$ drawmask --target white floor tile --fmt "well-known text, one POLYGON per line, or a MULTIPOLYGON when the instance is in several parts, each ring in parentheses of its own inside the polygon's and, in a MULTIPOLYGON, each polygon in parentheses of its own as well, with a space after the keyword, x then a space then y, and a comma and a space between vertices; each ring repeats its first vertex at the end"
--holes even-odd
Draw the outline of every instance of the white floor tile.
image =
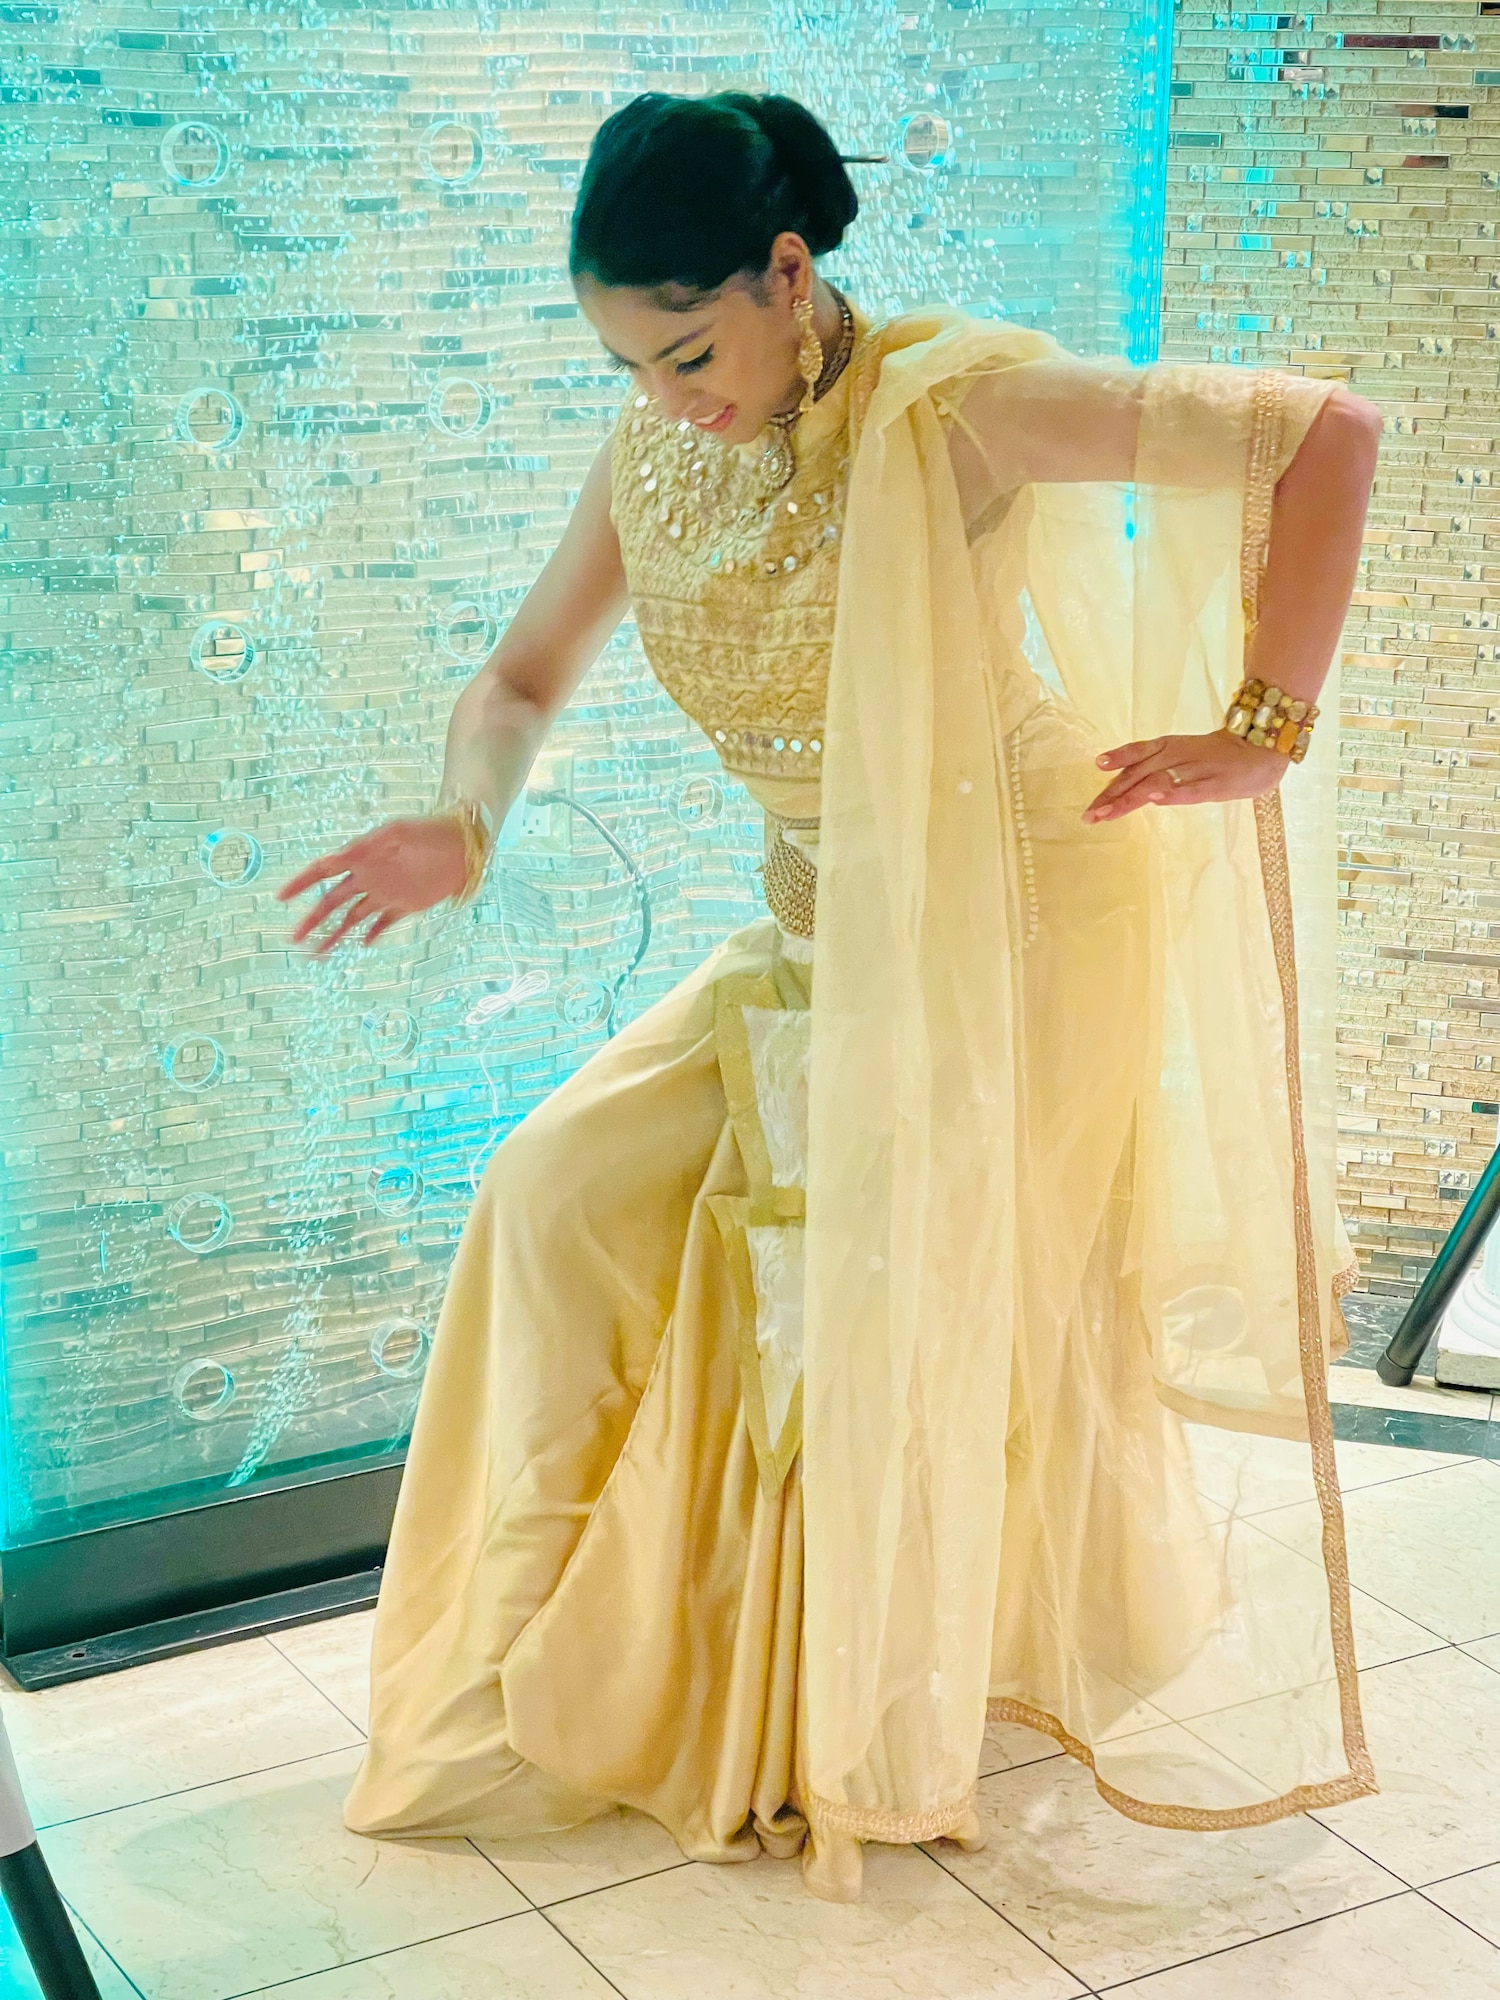
POLYGON ((559 1927, 630 2000, 919 2000, 1004 1996, 1004 2000, 1065 2000, 1081 1992, 1077 1983, 917 1849, 871 1848, 866 1851, 864 1899, 852 1906, 823 1903, 806 1892, 798 1862, 758 1861, 718 1867, 696 1864, 558 1906, 550 1914, 559 1927))
POLYGON ((57 1828, 47 1839, 48 1858, 61 1890, 149 2000, 218 2000, 515 1914, 525 1909, 524 1897, 473 1849, 461 1841, 400 1844, 364 1840, 343 1830, 341 1810, 360 1753, 343 1752, 85 1819, 57 1828))
POLYGON ((1086 1770, 1069 1763, 1028 1767, 985 1781, 980 1787, 981 1812, 991 1836, 986 1850, 973 1856, 945 1847, 942 1864, 1091 1986, 1116 1983, 1393 1892, 1402 1885, 1323 1828, 1304 1818, 1225 1833, 1189 1833, 1140 1825, 1101 1801, 1086 1770))
POLYGON ((1461 1417, 1479 1421, 1490 1420, 1493 1400, 1490 1391, 1439 1387, 1428 1379, 1400 1389, 1383 1384, 1374 1368, 1337 1365, 1329 1369, 1328 1386, 1330 1402, 1419 1413, 1461 1417))
MULTIPOLYGON (((1359 1588, 1449 1641, 1460 1642, 1500 1632, 1500 1464, 1471 1459, 1414 1478, 1363 1489, 1345 1498, 1351 1576, 1359 1588)), ((1295 1548, 1308 1549, 1319 1531, 1314 1508, 1299 1506, 1256 1515, 1255 1527, 1295 1548)))
POLYGON ((247 2000, 618 2000, 614 1989, 539 1915, 524 1915, 320 1974, 288 1987, 265 1989, 247 2000))
POLYGON ((1444 1642, 1439 1634, 1357 1587, 1352 1587, 1350 1596, 1357 1666, 1363 1670, 1422 1653, 1442 1650, 1444 1642))
POLYGON ((1500 2000, 1500 1953, 1417 1896, 1408 1894, 1315 1922, 1217 1956, 1111 1990, 1110 2000, 1312 2000, 1435 2000, 1500 2000))
POLYGON ((1186 1726, 1197 1738, 1263 1781, 1268 1794, 1280 1795, 1307 1781, 1310 1763, 1326 1777, 1339 1777, 1352 1770, 1354 1758, 1347 1746, 1343 1713, 1338 1688, 1330 1681, 1195 1716, 1186 1726))
POLYGON ((0 1705, 33 1817, 40 1829, 87 1814, 110 1810, 345 1747, 360 1740, 350 1721, 265 1641, 258 1638, 35 1693, 6 1693, 0 1705))
MULTIPOLYGON (((0 1903, 0 1995, 5 2000, 42 2000, 42 1992, 34 1970, 24 1951, 6 1908, 0 1903)), ((138 1991, 122 1974, 85 1928, 75 1923, 75 1933, 103 2000, 141 2000, 138 1991)))
POLYGON ((986 1728, 980 1770, 981 1777, 1063 1754, 1059 1745, 1052 1737, 1024 1726, 991 1719, 986 1728))
MULTIPOLYGON (((1321 1665, 1326 1676, 1332 1673, 1331 1648, 1319 1663, 1308 1636, 1326 1630, 1329 1618, 1327 1576, 1320 1560, 1313 1560, 1321 1533, 1321 1514, 1314 1500, 1304 1521, 1302 1508, 1233 1518, 1217 1531, 1229 1536, 1229 1569, 1235 1601, 1235 1611, 1181 1675, 1149 1697, 1164 1714, 1179 1721, 1270 1694, 1292 1691, 1321 1665), (1286 1518, 1298 1514, 1298 1540, 1285 1531, 1286 1518), (1264 1531, 1267 1521, 1284 1524, 1280 1537, 1264 1531), (1246 1628, 1258 1620, 1260 1628, 1248 1646, 1246 1628)), ((1372 1666, 1443 1646, 1441 1636, 1357 1589, 1351 1599, 1358 1664, 1372 1666)))
POLYGON ((1424 1892, 1427 1898, 1478 1932, 1494 1946, 1500 1949, 1500 1863, 1486 1867, 1478 1868, 1428 1886, 1424 1892))
MULTIPOLYGON (((1303 1443, 1191 1424, 1184 1426, 1201 1492, 1222 1509, 1244 1514, 1316 1500, 1309 1447, 1303 1443)), ((1455 1455, 1367 1443, 1338 1441, 1335 1446, 1340 1488, 1345 1493, 1458 1463, 1455 1455)))
POLYGON ((268 1641, 362 1731, 368 1728, 370 1653, 375 1613, 370 1610, 270 1634, 268 1641))
POLYGON ((564 1833, 505 1841, 475 1841, 476 1845, 532 1903, 541 1906, 687 1863, 673 1839, 659 1824, 642 1813, 620 1809, 564 1833))
POLYGON ((1464 1460, 1470 1454, 1420 1449, 1364 1441, 1336 1440, 1335 1449, 1340 1489, 1345 1494, 1415 1476, 1426 1471, 1442 1470, 1464 1460))
POLYGON ((1365 1720, 1382 1793, 1317 1815, 1405 1882, 1420 1886, 1469 1868, 1500 1862, 1500 1675, 1461 1652, 1451 1650, 1380 1668, 1360 1677, 1365 1720))
POLYGON ((1500 1672, 1500 1635, 1466 1644, 1461 1650, 1500 1672))

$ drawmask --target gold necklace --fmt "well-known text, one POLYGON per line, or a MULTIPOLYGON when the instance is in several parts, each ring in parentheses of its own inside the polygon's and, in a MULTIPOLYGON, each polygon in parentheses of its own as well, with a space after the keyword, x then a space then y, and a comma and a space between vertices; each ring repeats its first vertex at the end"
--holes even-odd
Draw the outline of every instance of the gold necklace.
MULTIPOLYGON (((798 409, 786 414, 773 416, 767 428, 773 436, 762 457, 762 465, 769 483, 769 499, 783 491, 795 475, 797 462, 792 434, 802 412, 798 409)), ((813 402, 821 400, 841 377, 853 352, 854 338, 854 319, 848 301, 841 293, 834 291, 841 317, 840 331, 832 351, 827 355, 813 391, 813 402)))
MULTIPOLYGON (((798 467, 790 436, 798 414, 772 421, 773 437, 756 459, 748 460, 737 447, 725 447, 690 422, 672 423, 650 414, 650 399, 643 394, 636 396, 624 427, 629 469, 661 535, 683 556, 724 575, 746 570, 768 576, 792 573, 840 538, 847 459, 847 439, 818 491, 800 500, 781 500, 798 467), (780 553, 772 559, 766 546, 778 527, 791 532, 776 537, 780 553)), ((839 342, 827 359, 815 390, 815 401, 827 393, 843 374, 854 352, 854 320, 847 302, 838 294, 843 326, 839 342)))

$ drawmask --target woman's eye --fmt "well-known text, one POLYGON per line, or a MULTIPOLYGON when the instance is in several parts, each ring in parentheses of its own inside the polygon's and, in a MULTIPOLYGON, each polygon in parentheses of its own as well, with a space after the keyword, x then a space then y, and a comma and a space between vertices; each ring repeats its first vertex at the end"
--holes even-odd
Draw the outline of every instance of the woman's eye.
POLYGON ((616 356, 611 355, 607 357, 608 365, 612 371, 619 373, 628 372, 629 364, 616 356))
POLYGON ((678 364, 677 372, 681 375, 691 374, 697 372, 708 365, 713 358, 713 350, 711 346, 698 356, 678 364))

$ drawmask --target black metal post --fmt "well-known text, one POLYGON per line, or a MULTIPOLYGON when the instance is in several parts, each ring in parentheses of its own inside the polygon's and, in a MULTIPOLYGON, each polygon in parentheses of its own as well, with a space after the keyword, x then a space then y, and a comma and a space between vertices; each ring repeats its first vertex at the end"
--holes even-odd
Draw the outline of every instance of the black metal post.
POLYGON ((23 1946, 31 1962, 45 2000, 101 2000, 100 1992, 37 1842, 0 1857, 0 1888, 23 1946))
POLYGON ((1380 1380, 1390 1386, 1409 1386, 1441 1317, 1500 1212, 1500 1148, 1497 1148, 1385 1351, 1376 1363, 1380 1380))

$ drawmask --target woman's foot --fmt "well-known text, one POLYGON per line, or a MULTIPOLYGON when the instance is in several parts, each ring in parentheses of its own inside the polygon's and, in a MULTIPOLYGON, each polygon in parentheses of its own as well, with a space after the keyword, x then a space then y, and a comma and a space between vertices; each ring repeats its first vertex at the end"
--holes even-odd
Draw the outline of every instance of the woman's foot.
POLYGON ((942 1837, 951 1842, 966 1853, 975 1853, 983 1850, 987 1843, 988 1836, 975 1807, 970 1807, 963 1820, 942 1837))
POLYGON ((804 1882, 809 1891, 824 1900, 836 1902, 859 1901, 862 1889, 863 1857, 861 1842, 852 1834, 826 1829, 810 1829, 803 1851, 804 1882))

